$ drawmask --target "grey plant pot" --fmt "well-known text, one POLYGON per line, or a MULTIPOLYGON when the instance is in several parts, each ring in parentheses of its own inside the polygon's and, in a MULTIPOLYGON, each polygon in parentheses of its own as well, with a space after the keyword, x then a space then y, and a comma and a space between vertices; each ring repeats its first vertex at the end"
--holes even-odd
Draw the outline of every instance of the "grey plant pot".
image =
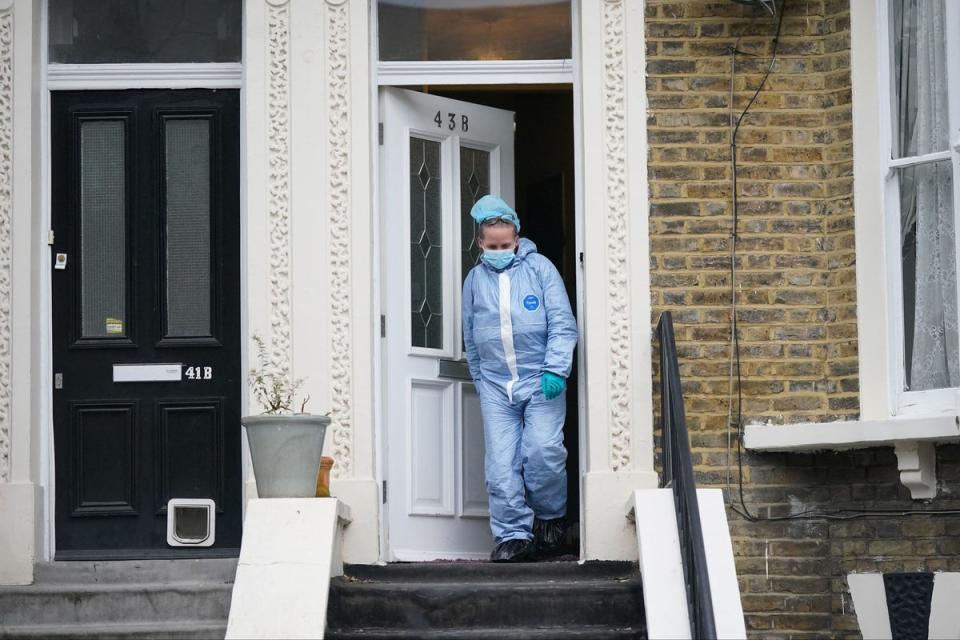
POLYGON ((304 414, 291 415, 264 415, 243 417, 240 422, 246 428, 259 498, 315 497, 316 483, 326 429, 330 422, 330 417, 304 414))

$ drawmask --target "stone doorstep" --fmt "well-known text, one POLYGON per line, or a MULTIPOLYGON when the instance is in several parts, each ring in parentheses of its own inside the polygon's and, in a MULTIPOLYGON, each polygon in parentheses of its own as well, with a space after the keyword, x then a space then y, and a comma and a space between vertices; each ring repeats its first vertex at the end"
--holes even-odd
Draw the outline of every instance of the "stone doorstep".
POLYGON ((141 583, 170 583, 195 582, 233 584, 238 558, 206 559, 71 561, 40 562, 35 565, 35 584, 141 583))
POLYGON ((237 559, 180 559, 176 560, 88 561, 68 561, 40 563, 35 566, 35 584, 22 586, 0 587, 0 638, 82 637, 103 638, 220 638, 224 636, 234 576, 237 564, 237 559))

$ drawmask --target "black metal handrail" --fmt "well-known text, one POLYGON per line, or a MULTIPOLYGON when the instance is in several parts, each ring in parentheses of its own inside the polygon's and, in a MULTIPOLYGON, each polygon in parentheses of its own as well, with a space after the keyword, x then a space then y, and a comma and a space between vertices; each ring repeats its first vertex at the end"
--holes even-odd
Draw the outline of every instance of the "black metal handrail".
POLYGON ((705 550, 685 416, 678 361, 671 312, 662 312, 658 326, 660 349, 661 403, 663 463, 663 486, 672 488, 675 506, 692 637, 700 639, 714 640, 717 636, 705 550))

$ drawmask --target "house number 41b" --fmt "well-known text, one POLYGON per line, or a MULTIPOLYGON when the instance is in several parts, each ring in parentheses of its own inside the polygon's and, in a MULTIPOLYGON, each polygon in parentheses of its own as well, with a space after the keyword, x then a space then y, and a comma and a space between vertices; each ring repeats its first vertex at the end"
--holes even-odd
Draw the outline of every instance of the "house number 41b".
POLYGON ((445 119, 440 111, 438 110, 433 119, 438 128, 443 128, 445 121, 447 129, 452 130, 456 130, 459 122, 459 127, 461 131, 465 132, 469 130, 469 120, 467 115, 448 112, 445 119))
POLYGON ((187 379, 194 380, 212 380, 212 367, 208 366, 203 367, 199 366, 188 366, 184 374, 187 379))

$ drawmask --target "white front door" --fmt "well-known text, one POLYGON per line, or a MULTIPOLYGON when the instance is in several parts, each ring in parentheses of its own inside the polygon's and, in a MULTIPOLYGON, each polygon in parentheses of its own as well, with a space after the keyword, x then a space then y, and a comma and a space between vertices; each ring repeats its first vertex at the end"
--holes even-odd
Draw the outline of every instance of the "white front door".
POLYGON ((514 205, 514 113, 508 111, 386 86, 381 90, 380 111, 383 133, 381 152, 381 195, 383 263, 383 306, 385 313, 384 421, 387 444, 387 507, 389 558, 395 561, 487 557, 492 549, 483 463, 483 428, 478 399, 464 360, 460 311, 461 282, 479 258, 470 208, 480 196, 493 192, 514 205))

